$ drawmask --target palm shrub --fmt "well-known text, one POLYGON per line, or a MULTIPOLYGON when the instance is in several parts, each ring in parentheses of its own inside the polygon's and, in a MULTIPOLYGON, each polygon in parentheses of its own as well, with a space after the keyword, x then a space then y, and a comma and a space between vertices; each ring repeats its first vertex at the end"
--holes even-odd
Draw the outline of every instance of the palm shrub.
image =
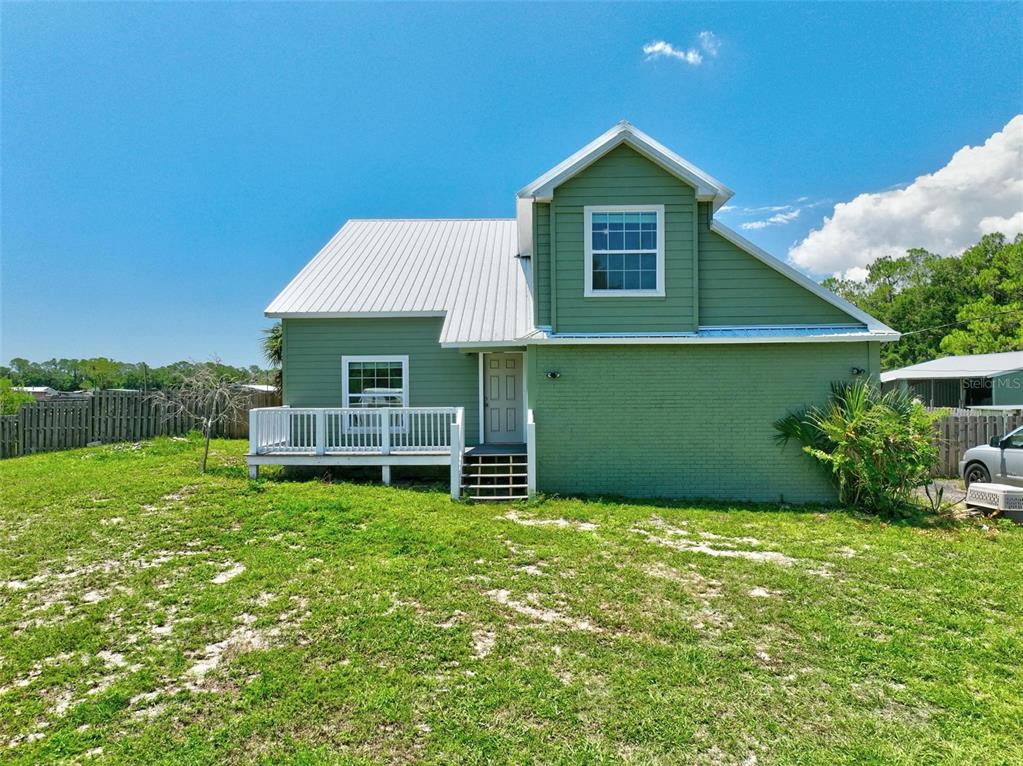
POLYGON ((868 381, 832 383, 829 401, 823 406, 812 406, 789 414, 775 423, 776 439, 782 445, 794 440, 828 471, 837 488, 840 501, 874 513, 894 513, 908 505, 913 489, 930 484, 930 474, 938 459, 938 452, 933 440, 933 423, 941 414, 929 412, 907 392, 896 390, 884 392, 868 381))

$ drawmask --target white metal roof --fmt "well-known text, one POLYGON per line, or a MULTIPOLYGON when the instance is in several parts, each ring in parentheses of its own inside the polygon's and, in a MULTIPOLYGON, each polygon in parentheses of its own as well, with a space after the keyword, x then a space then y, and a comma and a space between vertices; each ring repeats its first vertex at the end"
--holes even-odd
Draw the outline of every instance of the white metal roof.
POLYGON ((444 345, 509 344, 532 332, 532 303, 529 285, 529 260, 517 258, 516 225, 514 219, 427 219, 419 220, 349 220, 266 308, 267 317, 346 317, 445 316, 440 341, 444 345))
POLYGON ((986 378, 1017 370, 1023 369, 1023 351, 1009 352, 975 355, 951 356, 933 360, 882 373, 880 377, 882 382, 897 380, 980 378, 986 378))
POLYGON ((695 187, 698 199, 712 201, 714 211, 733 196, 734 192, 712 176, 694 165, 623 119, 609 130, 539 177, 518 192, 518 197, 546 201, 551 200, 554 189, 621 144, 626 144, 673 174, 695 187))

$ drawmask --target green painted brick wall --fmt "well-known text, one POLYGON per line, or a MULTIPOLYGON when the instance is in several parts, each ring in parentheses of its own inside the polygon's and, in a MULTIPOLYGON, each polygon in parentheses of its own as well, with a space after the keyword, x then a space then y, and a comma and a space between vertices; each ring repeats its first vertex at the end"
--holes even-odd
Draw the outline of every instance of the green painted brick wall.
POLYGON ((699 319, 702 326, 727 325, 860 323, 839 309, 768 266, 709 229, 709 203, 701 203, 699 218, 699 319))
POLYGON ((863 367, 875 379, 879 372, 878 343, 833 343, 823 344, 699 345, 677 346, 531 346, 529 352, 529 395, 536 422, 538 451, 538 489, 550 493, 674 497, 803 502, 834 500, 833 489, 819 468, 793 444, 783 449, 774 444, 772 423, 791 409, 826 399, 831 381, 850 378, 851 367, 863 367), (557 370, 561 375, 556 381, 545 378, 546 370, 557 370))
MULTIPOLYGON (((694 247, 693 232, 697 212, 695 190, 627 146, 621 145, 554 190, 547 223, 548 240, 554 240, 554 278, 539 286, 538 296, 541 303, 553 291, 553 310, 549 296, 546 301, 556 332, 629 332, 688 331, 695 329, 693 270, 694 247), (584 205, 635 205, 644 203, 665 205, 665 297, 637 298, 584 298, 584 205)), ((539 252, 538 264, 550 264, 550 245, 538 240, 534 250, 539 252)), ((537 312, 542 319, 545 310, 541 307, 537 312)))
POLYGON ((464 406, 465 410, 467 444, 478 443, 478 361, 476 355, 443 348, 438 343, 443 318, 383 318, 376 319, 283 319, 284 336, 283 403, 298 407, 337 407, 343 405, 341 382, 341 356, 346 355, 409 355, 409 406, 464 406))

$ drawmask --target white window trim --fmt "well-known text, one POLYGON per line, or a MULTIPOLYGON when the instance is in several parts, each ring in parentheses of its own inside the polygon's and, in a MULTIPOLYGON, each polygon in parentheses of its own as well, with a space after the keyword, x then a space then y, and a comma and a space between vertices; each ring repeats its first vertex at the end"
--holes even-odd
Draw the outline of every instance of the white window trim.
MULTIPOLYGON (((355 362, 373 362, 400 363, 402 368, 402 407, 409 407, 409 357, 405 355, 345 355, 341 357, 342 369, 342 377, 343 407, 348 408, 353 407, 350 397, 349 384, 349 364, 355 362)), ((356 416, 352 414, 344 418, 344 428, 346 432, 359 433, 367 433, 377 429, 359 426, 353 421, 356 416)), ((390 427, 391 433, 403 433, 407 428, 405 416, 399 416, 397 424, 390 427)))
POLYGON ((620 205, 584 206, 584 297, 665 297, 664 271, 665 257, 665 224, 665 205, 620 205), (657 289, 610 290, 606 289, 593 289, 592 284, 592 214, 608 212, 655 212, 657 217, 656 269, 657 289))
POLYGON ((399 362, 402 367, 402 407, 409 407, 409 357, 405 355, 346 355, 341 357, 342 367, 342 377, 343 407, 352 407, 349 390, 349 364, 361 362, 383 362, 390 363, 399 362))

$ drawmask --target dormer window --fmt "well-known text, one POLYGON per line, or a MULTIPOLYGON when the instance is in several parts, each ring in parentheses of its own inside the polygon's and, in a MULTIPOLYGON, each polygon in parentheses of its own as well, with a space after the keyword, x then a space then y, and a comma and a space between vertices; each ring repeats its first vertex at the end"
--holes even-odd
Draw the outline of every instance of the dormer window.
POLYGON ((585 206, 584 211, 586 239, 584 295, 590 297, 664 297, 664 205, 621 206, 585 206))

